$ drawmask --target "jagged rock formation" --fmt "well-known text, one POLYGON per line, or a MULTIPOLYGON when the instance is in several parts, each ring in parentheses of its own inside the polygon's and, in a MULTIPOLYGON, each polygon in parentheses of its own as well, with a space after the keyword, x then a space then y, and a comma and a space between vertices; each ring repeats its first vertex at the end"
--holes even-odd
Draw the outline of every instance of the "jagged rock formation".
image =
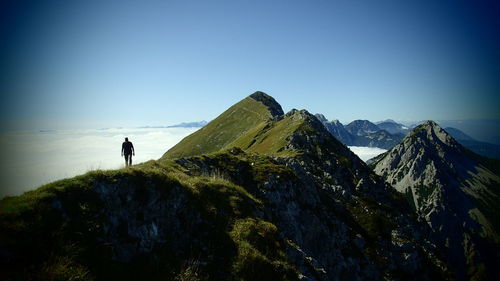
POLYGON ((374 171, 380 175, 398 191, 405 194, 414 207, 417 214, 428 223, 433 230, 431 237, 437 244, 446 246, 449 264, 456 273, 459 280, 470 279, 492 278, 496 275, 494 263, 498 263, 499 226, 500 180, 498 173, 498 163, 478 156, 464 148, 433 121, 428 121, 413 130, 400 144, 384 154, 372 160, 374 171))
POLYGON ((338 120, 329 121, 321 114, 314 115, 320 120, 329 132, 336 138, 344 144, 348 146, 359 146, 376 147, 386 149, 390 149, 399 143, 405 136, 401 133, 392 134, 387 131, 380 128, 376 125, 367 120, 356 120, 344 127, 338 120))
POLYGON ((4 280, 68 280, 388 280, 445 280, 450 278, 439 248, 426 239, 432 229, 415 219, 409 204, 345 146, 334 138, 316 118, 304 110, 293 110, 284 115, 277 101, 262 92, 257 92, 236 104, 198 131, 187 137, 158 160, 117 171, 93 172, 82 176, 53 183, 18 197, 5 198, 0 203, 0 277, 4 280))

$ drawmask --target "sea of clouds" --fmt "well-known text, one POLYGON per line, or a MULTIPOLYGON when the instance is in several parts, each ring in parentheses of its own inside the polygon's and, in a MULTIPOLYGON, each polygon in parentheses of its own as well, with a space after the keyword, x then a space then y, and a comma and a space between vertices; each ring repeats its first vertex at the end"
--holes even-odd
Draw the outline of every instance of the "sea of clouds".
POLYGON ((61 179, 75 176, 91 170, 102 169, 115 169, 124 167, 124 159, 121 155, 121 145, 126 136, 132 142, 136 151, 136 155, 133 159, 133 164, 160 158, 166 151, 177 143, 183 138, 200 128, 122 128, 118 129, 72 130, 40 131, 21 131, 0 133, 0 145, 3 151, 0 162, 0 198, 6 195, 17 195, 46 183, 61 179))
POLYGON ((387 151, 387 150, 379 148, 373 147, 367 147, 353 146, 349 146, 349 149, 354 153, 362 160, 366 162, 366 161, 387 151))
MULTIPOLYGON (((3 152, 0 159, 0 198, 7 195, 18 195, 24 192, 53 181, 78 175, 92 170, 103 169, 101 170, 124 168, 124 159, 121 155, 121 145, 125 137, 132 141, 136 151, 136 156, 132 158, 134 164, 160 158, 166 151, 186 136, 200 128, 119 128, 117 129, 72 130, 38 131, 26 131, 4 132, 0 133, 0 146, 3 152)), ((385 151, 384 149, 364 147, 349 147, 352 151, 365 161, 385 151)))

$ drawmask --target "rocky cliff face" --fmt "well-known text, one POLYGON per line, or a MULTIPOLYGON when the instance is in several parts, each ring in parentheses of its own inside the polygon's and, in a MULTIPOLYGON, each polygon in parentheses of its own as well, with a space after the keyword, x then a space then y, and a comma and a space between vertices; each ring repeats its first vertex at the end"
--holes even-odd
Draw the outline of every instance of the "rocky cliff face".
POLYGON ((428 121, 414 129, 401 143, 386 153, 374 159, 372 164, 376 173, 380 175, 397 190, 405 195, 414 207, 418 216, 425 220, 433 230, 431 237, 438 245, 443 245, 447 248, 449 264, 455 271, 459 279, 487 277, 488 273, 493 277, 494 264, 498 259, 493 249, 497 249, 499 240, 498 205, 500 198, 500 178, 491 162, 476 155, 464 148, 434 122, 428 121), (490 272, 485 271, 486 266, 490 272))
POLYGON ((235 105, 209 124, 184 140, 158 160, 117 171, 94 172, 78 177, 53 183, 18 197, 6 198, 0 202, 0 263, 2 280, 324 280, 445 280, 451 278, 439 248, 428 239, 431 229, 427 224, 418 222, 403 197, 376 175, 344 145, 335 139, 315 117, 304 110, 294 110, 279 116, 280 105, 263 93, 257 93, 235 105))

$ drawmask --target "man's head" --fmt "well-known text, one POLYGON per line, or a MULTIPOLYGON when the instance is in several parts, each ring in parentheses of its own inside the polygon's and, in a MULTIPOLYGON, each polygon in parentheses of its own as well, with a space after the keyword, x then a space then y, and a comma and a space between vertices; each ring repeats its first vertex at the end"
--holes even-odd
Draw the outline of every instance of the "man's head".
POLYGON ((126 136, 125 141, 128 141, 128 137, 127 138, 126 136))

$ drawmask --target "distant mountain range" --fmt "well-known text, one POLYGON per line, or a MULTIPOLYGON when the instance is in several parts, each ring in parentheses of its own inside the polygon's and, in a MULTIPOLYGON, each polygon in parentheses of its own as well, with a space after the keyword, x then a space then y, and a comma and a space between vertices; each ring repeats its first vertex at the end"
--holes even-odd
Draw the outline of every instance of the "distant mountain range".
POLYGON ((381 129, 381 130, 385 130, 391 134, 401 134, 406 135, 410 130, 410 128, 402 124, 401 124, 389 119, 385 121, 376 123, 377 127, 381 129))
MULTIPOLYGON (((324 125, 331 134, 347 146, 361 146, 376 147, 386 149, 390 149, 400 143, 403 138, 410 132, 411 127, 406 126, 389 119, 381 122, 373 123, 367 120, 356 120, 345 126, 337 120, 329 121, 321 114, 316 114, 316 116, 324 125)), ((448 127, 444 129, 460 143, 467 148, 480 155, 487 157, 500 159, 500 145, 478 141, 456 128, 448 127)))
POLYGON ((493 144, 484 142, 478 141, 461 131, 455 128, 448 127, 444 129, 455 139, 461 144, 465 147, 480 155, 487 157, 493 158, 500 159, 500 145, 493 144))
POLYGON ((204 121, 194 122, 185 122, 178 124, 167 126, 167 128, 175 128, 179 127, 190 128, 200 128, 204 126, 208 123, 207 121, 203 120, 204 121))
MULTIPOLYGON (((314 115, 320 120, 328 131, 336 138, 347 146, 359 146, 376 147, 385 149, 389 149, 393 147, 397 144, 404 138, 404 134, 398 132, 394 133, 390 133, 386 130, 367 120, 356 120, 345 126, 337 120, 329 121, 321 114, 314 115)), ((384 122, 382 126, 391 126, 391 131, 398 127, 405 127, 401 124, 391 123, 393 125, 386 125, 390 122, 384 122)))
POLYGON ((204 126, 208 123, 207 121, 203 120, 204 121, 192 122, 183 122, 178 124, 165 126, 142 126, 138 128, 200 128, 204 126))

